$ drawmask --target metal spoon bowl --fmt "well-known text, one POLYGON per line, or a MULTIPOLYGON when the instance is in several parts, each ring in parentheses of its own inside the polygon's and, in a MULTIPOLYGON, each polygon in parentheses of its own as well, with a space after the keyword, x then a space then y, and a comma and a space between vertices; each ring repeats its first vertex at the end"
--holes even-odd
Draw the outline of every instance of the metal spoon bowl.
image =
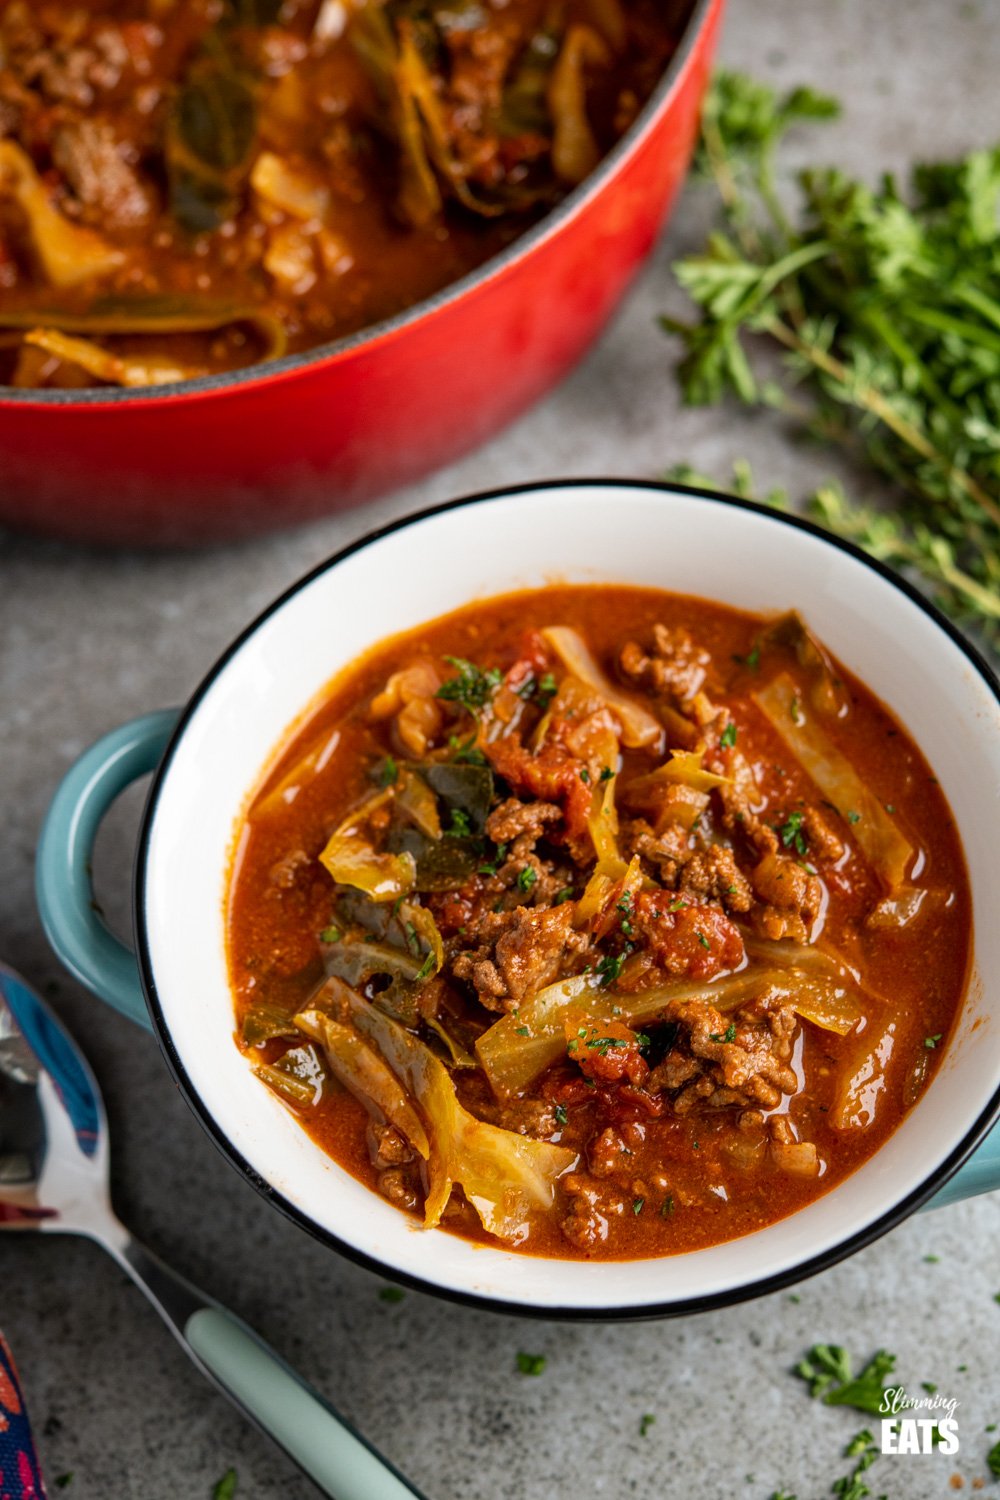
POLYGON ((74 1233, 86 1236, 104 1247, 142 1290, 198 1368, 257 1427, 276 1442, 325 1495, 346 1500, 424 1500, 413 1486, 246 1325, 171 1269, 136 1240, 114 1215, 109 1190, 109 1134, 100 1091, 87 1062, 60 1020, 18 974, 0 964, 0 1230, 74 1233))

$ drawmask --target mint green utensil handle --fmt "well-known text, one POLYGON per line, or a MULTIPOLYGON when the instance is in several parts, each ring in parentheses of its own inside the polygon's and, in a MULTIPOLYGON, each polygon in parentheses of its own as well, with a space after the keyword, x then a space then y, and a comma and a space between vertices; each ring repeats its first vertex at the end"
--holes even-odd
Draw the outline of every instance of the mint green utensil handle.
POLYGON ((423 1500, 419 1493, 348 1424, 319 1398, 265 1345, 243 1325, 216 1307, 204 1307, 192 1313, 183 1332, 188 1343, 212 1375, 259 1426, 278 1442, 321 1489, 337 1500, 423 1500))
POLYGON ((103 736, 75 762, 57 789, 41 832, 36 861, 36 899, 47 938, 63 965, 86 987, 131 1020, 149 1029, 150 1024, 135 954, 108 929, 95 904, 92 877, 92 856, 99 825, 112 804, 128 785, 157 768, 180 714, 173 709, 147 714, 103 736))

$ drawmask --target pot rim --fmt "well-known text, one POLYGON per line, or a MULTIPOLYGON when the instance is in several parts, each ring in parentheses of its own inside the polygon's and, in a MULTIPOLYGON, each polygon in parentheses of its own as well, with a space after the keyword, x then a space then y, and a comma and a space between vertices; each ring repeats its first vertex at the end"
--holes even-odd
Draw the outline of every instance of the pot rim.
POLYGON ((722 1291, 677 1300, 613 1308, 526 1304, 507 1297, 490 1297, 433 1283, 356 1248, 321 1226, 262 1178, 223 1132, 190 1081, 170 1033, 157 990, 146 928, 146 871, 151 833, 160 794, 184 731, 217 678, 266 621, 309 584, 356 553, 397 532, 436 515, 521 495, 571 488, 618 488, 680 494, 757 514, 808 533, 868 567, 904 595, 951 639, 1000 704, 1000 678, 980 652, 941 611, 908 581, 850 541, 830 533, 808 519, 723 492, 680 483, 589 477, 524 483, 472 494, 421 509, 370 531, 309 570, 260 612, 217 659, 184 707, 152 781, 142 815, 133 869, 133 930, 142 985, 157 1041, 179 1090, 214 1144, 266 1200, 315 1238, 375 1274, 425 1293, 486 1310, 552 1320, 579 1322, 626 1322, 693 1314, 735 1304, 775 1292, 829 1268, 881 1237, 922 1205, 958 1171, 1000 1117, 1000 1086, 996 1089, 958 1144, 921 1184, 858 1232, 786 1270, 759 1276, 722 1291))
POLYGON ((42 408, 134 406, 183 402, 289 378, 405 332, 505 274, 578 217, 605 188, 629 158, 636 153, 668 110, 676 89, 706 31, 712 14, 723 7, 725 0, 695 0, 677 46, 655 88, 634 121, 603 158, 592 173, 534 225, 498 253, 457 280, 398 313, 344 337, 239 370, 200 376, 170 386, 71 390, 24 390, 0 385, 0 410, 5 406, 42 408))

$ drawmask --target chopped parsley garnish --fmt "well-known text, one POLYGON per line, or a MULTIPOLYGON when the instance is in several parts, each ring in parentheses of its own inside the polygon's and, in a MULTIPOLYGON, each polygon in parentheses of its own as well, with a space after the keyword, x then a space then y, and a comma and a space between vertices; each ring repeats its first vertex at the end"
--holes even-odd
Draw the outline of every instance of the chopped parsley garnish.
POLYGON ((929 1050, 935 1050, 937 1043, 942 1039, 942 1034, 938 1033, 924 1038, 923 1046, 929 1050))
POLYGON ((669 1217, 674 1211, 675 1204, 673 1194, 666 1197, 660 1209, 660 1217, 669 1217))
POLYGON ((334 943, 339 941, 342 936, 341 930, 335 925, 329 925, 320 931, 319 936, 320 941, 326 943, 334 943))
POLYGON ((805 835, 802 830, 804 814, 800 811, 793 811, 788 816, 784 824, 778 828, 779 835, 785 848, 793 847, 799 855, 804 857, 808 853, 808 848, 805 835))
POLYGON ((421 982, 428 978, 434 969, 435 959, 433 952, 428 953, 415 977, 414 975, 415 982, 421 982))
POLYGON ((468 837, 471 833, 471 824, 469 816, 465 811, 457 807, 451 807, 450 812, 450 826, 443 831, 446 837, 468 837))
POLYGON ((895 805, 889 803, 885 804, 885 809, 890 815, 894 815, 896 811, 895 805))
POLYGON ((632 1202, 632 1210, 634 1215, 638 1216, 642 1211, 645 1200, 643 1197, 635 1197, 632 1202))
POLYGON ((554 900, 554 905, 558 905, 573 898, 573 886, 565 886, 557 894, 554 900))
POLYGON ((699 930, 697 934, 699 943, 706 949, 710 949, 711 945, 704 933, 699 930))
POLYGON ((568 1121, 567 1111, 562 1104, 556 1104, 554 1108, 554 1116, 557 1124, 564 1127, 568 1121))
POLYGON ((527 1376, 541 1376, 547 1364, 546 1356, 539 1354, 532 1354, 519 1351, 516 1355, 517 1368, 520 1373, 527 1376))
POLYGON ((526 866, 519 874, 517 880, 518 888, 523 892, 529 892, 536 883, 538 878, 537 873, 534 868, 530 866, 526 866))
POLYGON ((396 782, 398 778, 399 770, 396 760, 390 755, 386 755, 383 759, 376 763, 371 772, 372 778, 380 788, 384 789, 396 782))
POLYGON ((601 783, 611 779, 615 774, 610 767, 604 766, 601 771, 599 779, 601 783))
POLYGON ((537 685, 536 694, 540 708, 544 709, 555 695, 558 687, 554 674, 550 672, 543 675, 537 685))
POLYGON ((505 842, 496 846, 493 857, 491 861, 479 867, 478 873, 489 876, 495 875, 506 854, 508 846, 505 842))
POLYGON ((408 921, 405 925, 405 932, 407 943, 414 956, 419 956, 421 950, 419 939, 416 928, 412 922, 408 921))
POLYGON ((855 1378, 850 1357, 842 1346, 814 1345, 807 1357, 797 1364, 794 1372, 808 1383, 812 1397, 821 1397, 825 1405, 847 1405, 855 1409, 879 1415, 884 1394, 883 1377, 894 1370, 896 1357, 880 1349, 855 1378))
POLYGON ((624 965, 626 954, 622 953, 617 955, 606 955, 597 963, 595 972, 601 977, 603 984, 607 986, 616 981, 620 974, 624 965))
POLYGON ((667 909, 668 913, 673 913, 687 908, 691 904, 684 900, 678 899, 669 905, 667 909))
MULTIPOLYGON (((235 1468, 230 1468, 217 1483, 213 1490, 212 1500, 233 1500, 236 1494, 237 1474, 235 1468)), ((65 1488, 72 1476, 63 1476, 61 1480, 57 1482, 60 1488, 65 1488)))
POLYGON ((924 1262, 928 1264, 935 1264, 940 1263, 940 1256, 933 1254, 928 1254, 923 1257, 924 1262))
POLYGON ((720 746, 728 748, 735 746, 737 738, 737 727, 734 721, 730 720, 726 725, 720 736, 720 746))
MULTIPOLYGON (((636 1045, 641 1051, 650 1045, 651 1039, 647 1033, 641 1032, 636 1032, 636 1045)), ((616 1011, 621 1008, 616 1007, 616 1011)))
POLYGON ((626 937, 631 937, 635 931, 631 919, 634 914, 634 910, 631 893, 626 891, 616 904, 616 909, 620 914, 620 927, 626 937))
POLYGON ((588 1039, 586 1043, 588 1049, 595 1050, 603 1057, 612 1048, 625 1048, 628 1044, 627 1039, 607 1036, 588 1039))
POLYGON ((724 1033, 719 1034, 709 1033, 710 1040, 717 1043, 730 1043, 734 1041, 736 1037, 736 1027, 735 1022, 731 1022, 724 1033))
POLYGON ((502 675, 498 668, 483 670, 467 660, 456 657, 448 656, 444 658, 456 671, 457 675, 443 683, 436 693, 438 699, 459 704, 475 715, 487 704, 502 681, 502 675))
MULTIPOLYGON (((55 1477, 55 1485, 57 1489, 65 1489, 71 1484, 74 1478, 74 1471, 69 1471, 55 1477)), ((233 1475, 235 1482, 235 1471, 230 1471, 233 1475)), ((234 1490, 229 1493, 235 1493, 234 1490)))
POLYGON ((755 642, 745 660, 746 666, 752 671, 756 671, 759 667, 761 651, 759 643, 755 642))
POLYGON ((643 1437, 647 1436, 650 1427, 655 1423, 656 1419, 655 1415, 649 1413, 642 1415, 639 1425, 639 1435, 643 1437))
POLYGON ((580 769, 579 775, 581 780, 586 784, 590 784, 591 779, 589 769, 585 766, 580 769))
POLYGON ((861 819, 861 814, 855 810, 849 810, 846 815, 849 823, 853 825, 858 823, 861 819))
POLYGON ((381 1288, 378 1293, 379 1300, 388 1304, 399 1304, 405 1299, 405 1291, 398 1287, 389 1285, 381 1288))
POLYGON ((455 752, 452 758, 455 763, 460 763, 484 766, 488 764, 486 756, 476 743, 476 735, 472 735, 465 742, 460 742, 457 736, 453 735, 449 739, 449 745, 455 752))
POLYGON ((520 1026, 515 1029, 518 1036, 527 1036, 530 1034, 528 1026, 520 1026))

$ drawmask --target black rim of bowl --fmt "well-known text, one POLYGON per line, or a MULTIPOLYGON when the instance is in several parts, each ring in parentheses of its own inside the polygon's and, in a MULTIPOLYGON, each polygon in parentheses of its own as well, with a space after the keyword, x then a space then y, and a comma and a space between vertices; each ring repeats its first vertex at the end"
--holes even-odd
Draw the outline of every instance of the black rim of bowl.
POLYGON ((446 512, 553 490, 610 488, 685 495, 757 514, 773 523, 804 531, 857 560, 901 592, 953 641, 1000 703, 1000 680, 981 654, 943 614, 906 580, 851 542, 830 533, 803 517, 775 511, 754 501, 695 486, 639 480, 584 478, 527 483, 483 492, 430 506, 373 530, 320 563, 282 593, 241 632, 211 668, 185 706, 156 771, 145 804, 135 856, 133 915, 135 944, 143 988, 158 1043, 180 1091, 215 1145, 270 1203, 314 1237, 375 1274, 426 1293, 487 1310, 552 1320, 591 1322, 654 1319, 705 1312, 772 1293, 827 1269, 883 1236, 923 1204, 955 1174, 988 1133, 1000 1113, 999 1087, 956 1147, 920 1185, 862 1229, 824 1251, 780 1272, 768 1273, 722 1291, 677 1300, 618 1307, 583 1307, 518 1303, 514 1298, 487 1296, 439 1285, 361 1251, 321 1226, 261 1177, 223 1132, 189 1080, 166 1023, 154 977, 146 930, 146 869, 150 836, 160 794, 186 727, 222 671, 265 622, 300 591, 356 553, 401 530, 446 512))
POLYGON ((655 87, 634 121, 604 156, 591 174, 542 218, 495 255, 456 280, 402 311, 344 337, 239 370, 201 376, 169 386, 134 388, 104 388, 75 391, 57 390, 24 390, 0 385, 0 405, 72 407, 182 403, 203 395, 219 394, 297 374, 404 330, 500 276, 567 224, 598 195, 657 125, 704 32, 711 10, 719 0, 694 0, 676 48, 655 87))

